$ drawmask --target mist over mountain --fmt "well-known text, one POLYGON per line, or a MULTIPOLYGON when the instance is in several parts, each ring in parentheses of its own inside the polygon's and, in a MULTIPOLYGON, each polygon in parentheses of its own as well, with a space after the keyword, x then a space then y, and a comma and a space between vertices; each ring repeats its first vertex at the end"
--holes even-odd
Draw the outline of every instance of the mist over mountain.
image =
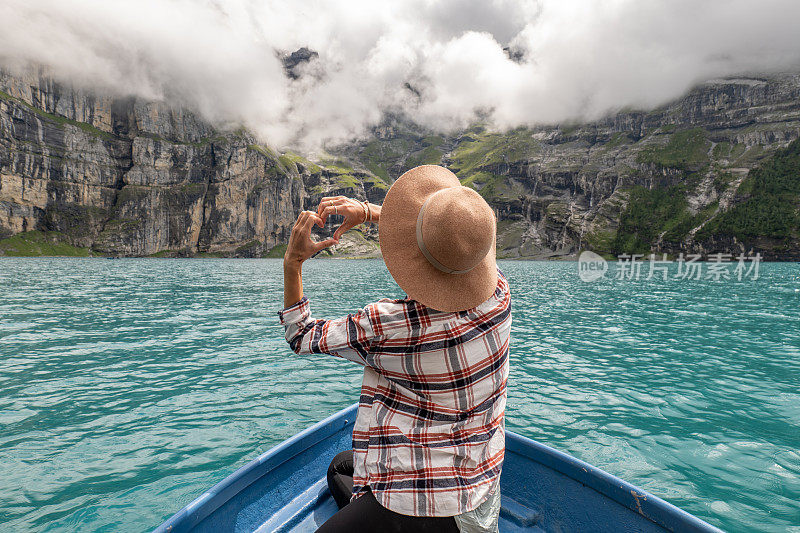
POLYGON ((700 81, 743 73, 768 74, 800 67, 800 41, 796 38, 800 4, 791 0, 730 0, 641 2, 636 0, 480 0, 412 0, 403 2, 224 0, 4 0, 0 5, 0 67, 19 76, 32 65, 42 65, 53 79, 66 86, 121 97, 131 96, 191 110, 217 128, 244 126, 269 145, 313 150, 364 137, 388 114, 401 114, 434 131, 448 134, 468 126, 478 117, 490 127, 502 131, 521 126, 593 121, 623 109, 651 109, 682 96, 700 81), (313 53, 287 71, 285 58, 304 47, 313 53))
MULTIPOLYGON (((298 211, 315 208, 322 196, 343 195, 380 203, 394 178, 418 164, 443 164, 455 172, 463 184, 477 190, 498 214, 498 257, 569 258, 586 248, 603 254, 646 253, 760 253, 767 259, 800 260, 800 74, 727 78, 700 84, 686 95, 650 111, 627 110, 592 122, 518 128, 501 134, 480 123, 445 135, 397 115, 388 115, 362 139, 344 144, 311 160, 295 152, 275 150, 244 128, 220 129, 188 110, 161 102, 79 90, 56 82, 40 70, 32 69, 22 76, 0 71, 0 255, 225 256, 248 257, 281 256, 298 211)), ((338 255, 379 255, 375 225, 347 232, 343 243, 329 251, 338 255)), ((302 52, 281 67, 290 72, 314 54, 302 52)), ((318 236, 331 235, 332 224, 318 236)))

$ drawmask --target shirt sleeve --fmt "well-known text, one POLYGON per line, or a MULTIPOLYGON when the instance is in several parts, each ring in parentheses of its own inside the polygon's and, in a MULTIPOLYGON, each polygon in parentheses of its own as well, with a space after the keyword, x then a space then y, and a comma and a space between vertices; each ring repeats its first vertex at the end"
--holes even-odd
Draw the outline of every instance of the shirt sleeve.
POLYGON ((369 319, 369 311, 365 308, 341 318, 332 320, 322 320, 311 318, 309 299, 305 295, 300 301, 278 312, 281 324, 285 326, 285 337, 291 348, 297 354, 325 353, 337 356, 360 364, 365 365, 369 348, 375 336, 374 331, 369 319))

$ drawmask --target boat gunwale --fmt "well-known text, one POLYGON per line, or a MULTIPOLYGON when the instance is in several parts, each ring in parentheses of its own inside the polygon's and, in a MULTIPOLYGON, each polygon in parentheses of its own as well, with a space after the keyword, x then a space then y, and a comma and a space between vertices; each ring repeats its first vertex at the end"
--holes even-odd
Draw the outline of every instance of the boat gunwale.
POLYGON ((571 455, 529 438, 507 430, 506 435, 506 450, 521 455, 584 485, 649 520, 669 530, 693 531, 705 533, 725 533, 718 528, 637 486, 571 455))
POLYGON ((155 529, 152 533, 171 533, 189 530, 215 511, 255 481, 300 453, 321 442, 350 424, 354 419, 358 404, 354 404, 331 415, 285 440, 239 468, 188 504, 155 529))
MULTIPOLYGON (((506 450, 538 463, 592 489, 628 509, 669 530, 680 527, 682 531, 692 531, 706 533, 725 533, 718 528, 666 501, 624 480, 586 462, 544 444, 510 431, 506 431, 506 450)), ((358 407, 356 403, 333 414, 287 439, 236 470, 184 507, 155 529, 152 533, 171 533, 190 530, 240 492, 270 471, 341 430, 353 421, 358 407)))

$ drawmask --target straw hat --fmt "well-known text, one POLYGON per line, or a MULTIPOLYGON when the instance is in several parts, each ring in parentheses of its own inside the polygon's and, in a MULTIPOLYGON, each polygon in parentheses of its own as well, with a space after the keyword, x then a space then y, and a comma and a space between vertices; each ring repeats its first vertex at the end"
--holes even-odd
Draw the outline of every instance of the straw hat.
POLYGON ((423 165, 409 170, 397 179, 388 192, 382 205, 379 223, 379 237, 383 258, 391 275, 410 298, 436 310, 452 312, 474 308, 489 298, 497 286, 497 271, 495 257, 496 221, 493 211, 482 197, 473 189, 461 186, 456 175, 441 166, 423 165))

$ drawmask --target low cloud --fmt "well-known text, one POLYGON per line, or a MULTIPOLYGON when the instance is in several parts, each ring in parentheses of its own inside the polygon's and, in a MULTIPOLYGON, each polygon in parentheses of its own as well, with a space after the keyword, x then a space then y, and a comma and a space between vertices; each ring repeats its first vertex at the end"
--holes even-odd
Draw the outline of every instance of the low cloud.
POLYGON ((245 125, 273 145, 315 147, 359 137, 388 111, 404 113, 435 130, 447 131, 469 124, 479 112, 500 128, 593 119, 624 107, 651 108, 677 97, 702 80, 747 72, 764 73, 800 69, 800 41, 797 37, 800 3, 793 0, 516 0, 297 1, 243 0, 0 0, 0 67, 15 69, 35 64, 46 66, 57 79, 90 89, 159 100, 191 107, 218 125, 245 125), (293 67, 289 77, 281 57, 305 46, 319 54, 293 67))

